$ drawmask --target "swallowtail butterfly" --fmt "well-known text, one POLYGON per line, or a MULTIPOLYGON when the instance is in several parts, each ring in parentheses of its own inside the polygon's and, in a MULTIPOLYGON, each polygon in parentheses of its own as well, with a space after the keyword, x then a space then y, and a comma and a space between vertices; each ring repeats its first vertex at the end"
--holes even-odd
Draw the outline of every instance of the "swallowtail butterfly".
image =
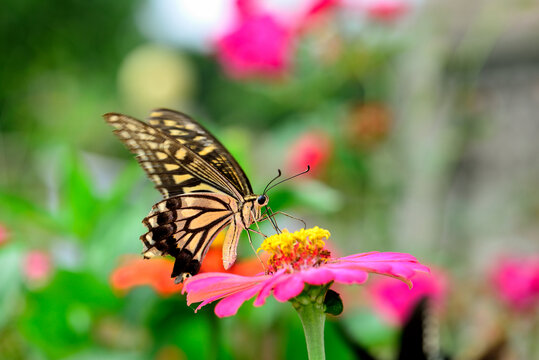
POLYGON ((225 227, 229 226, 223 246, 223 265, 226 270, 233 265, 236 259, 236 249, 241 232, 249 227, 252 223, 261 219, 261 208, 268 203, 268 196, 253 194, 252 187, 244 172, 233 157, 217 139, 198 123, 185 114, 167 109, 157 109, 152 112, 147 123, 119 113, 108 113, 104 115, 105 120, 115 128, 114 132, 133 154, 150 179, 165 198, 153 206, 149 214, 142 222, 149 230, 139 238, 143 241, 143 254, 145 258, 168 254, 176 258, 171 276, 181 281, 188 276, 198 273, 201 264, 213 240, 225 227))

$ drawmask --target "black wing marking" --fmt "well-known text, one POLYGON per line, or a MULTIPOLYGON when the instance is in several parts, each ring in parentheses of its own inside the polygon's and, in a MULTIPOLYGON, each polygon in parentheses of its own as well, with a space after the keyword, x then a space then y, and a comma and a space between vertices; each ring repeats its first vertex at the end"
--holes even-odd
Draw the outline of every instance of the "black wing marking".
POLYGON ((140 237, 144 245, 143 255, 148 258, 157 255, 163 255, 168 254, 176 258, 174 268, 171 276, 176 277, 186 273, 193 275, 197 273, 201 263, 213 240, 232 220, 234 213, 229 204, 233 199, 222 194, 201 193, 197 194, 187 194, 167 199, 154 205, 150 213, 143 221, 144 225, 148 228, 148 232, 140 237))
POLYGON ((150 114, 149 123, 154 127, 159 129, 168 135, 173 137, 196 153, 215 168, 232 183, 239 193, 245 196, 253 193, 251 185, 246 175, 235 159, 221 143, 201 125, 192 119, 187 115, 176 111, 165 109, 156 109, 150 114))

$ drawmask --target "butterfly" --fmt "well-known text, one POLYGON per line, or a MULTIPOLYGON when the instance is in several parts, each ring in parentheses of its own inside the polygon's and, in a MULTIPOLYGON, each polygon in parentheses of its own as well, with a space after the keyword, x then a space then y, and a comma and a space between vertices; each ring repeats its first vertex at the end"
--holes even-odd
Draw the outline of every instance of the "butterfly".
POLYGON ((184 113, 166 109, 157 109, 152 111, 147 123, 119 113, 108 113, 104 115, 105 120, 115 128, 114 132, 133 154, 150 179, 165 199, 153 205, 149 215, 142 220, 148 231, 140 237, 143 244, 143 256, 147 258, 168 254, 176 258, 171 276, 179 283, 187 277, 198 273, 202 262, 213 240, 225 227, 229 226, 224 240, 222 260, 225 269, 230 268, 236 261, 238 240, 243 230, 247 230, 256 221, 262 220, 261 209, 268 204, 267 194, 255 195, 247 176, 234 158, 219 141, 201 125, 184 113))

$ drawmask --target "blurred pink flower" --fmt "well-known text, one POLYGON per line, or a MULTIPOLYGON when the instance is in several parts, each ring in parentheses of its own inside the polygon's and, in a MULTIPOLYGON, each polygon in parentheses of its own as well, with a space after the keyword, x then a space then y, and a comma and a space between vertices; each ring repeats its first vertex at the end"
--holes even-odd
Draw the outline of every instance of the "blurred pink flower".
POLYGON ((50 276, 52 269, 52 264, 50 255, 46 252, 35 250, 27 253, 24 260, 23 268, 23 272, 27 279, 31 281, 41 281, 46 279, 50 276))
MULTIPOLYGON (((276 17, 279 21, 295 31, 299 31, 310 25, 315 20, 321 16, 328 14, 333 9, 337 7, 341 0, 304 0, 300 1, 289 1, 287 2, 269 1, 256 2, 259 11, 271 14, 276 17)), ((253 5, 250 9, 254 9, 253 5)))
POLYGON ((285 232, 267 238, 261 248, 271 254, 268 263, 268 273, 254 276, 241 276, 232 274, 214 273, 200 274, 186 280, 183 291, 187 293, 187 304, 201 302, 196 310, 212 302, 219 300, 214 312, 220 317, 233 316, 245 301, 255 296, 254 306, 262 306, 271 294, 280 302, 285 302, 301 294, 305 284, 320 286, 336 282, 346 284, 363 284, 367 279, 369 273, 375 273, 396 278, 411 286, 410 278, 418 271, 429 271, 427 267, 418 263, 412 255, 388 252, 384 253, 376 252, 364 253, 333 259, 326 248, 323 240, 329 238, 329 231, 317 227, 292 233, 285 232))
POLYGON ((340 3, 340 0, 316 0, 311 3, 309 8, 307 12, 307 16, 314 16, 325 12, 333 8, 340 3))
POLYGON ((295 142, 289 150, 288 163, 288 170, 294 173, 304 171, 308 164, 311 168, 310 174, 316 175, 323 172, 332 151, 332 145, 331 140, 327 134, 317 131, 305 133, 295 142))
POLYGON ((539 304, 539 255, 527 257, 510 257, 500 259, 491 271, 491 280, 501 299, 516 310, 528 310, 539 304))
POLYGON ((4 244, 8 241, 9 236, 8 231, 1 223, 0 226, 0 246, 4 244))
POLYGON ((403 15, 407 13, 410 7, 409 1, 403 0, 369 0, 363 4, 366 14, 371 18, 375 20, 390 22, 400 19, 403 15))
POLYGON ((289 69, 292 50, 292 40, 290 31, 271 15, 266 13, 259 14, 246 14, 226 33, 217 41, 217 55, 219 60, 227 73, 231 76, 240 78, 252 76, 258 76, 273 77, 282 75, 289 69))
POLYGON ((383 277, 372 282, 366 289, 373 304, 376 311, 391 324, 398 325, 403 325, 411 314, 414 308, 423 297, 427 297, 432 300, 437 307, 441 308, 445 299, 448 288, 448 281, 445 275, 438 271, 432 271, 430 274, 420 273, 413 277, 413 288, 409 289, 405 284, 392 281, 383 277))

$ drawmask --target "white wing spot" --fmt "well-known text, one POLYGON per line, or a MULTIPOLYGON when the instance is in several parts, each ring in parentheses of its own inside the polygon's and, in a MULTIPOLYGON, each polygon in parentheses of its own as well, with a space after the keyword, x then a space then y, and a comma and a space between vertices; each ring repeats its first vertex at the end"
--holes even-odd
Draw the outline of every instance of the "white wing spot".
POLYGON ((167 171, 171 171, 176 170, 180 168, 180 166, 176 164, 173 164, 165 163, 164 166, 167 171))
POLYGON ((212 152, 216 149, 215 146, 211 145, 202 149, 198 154, 202 156, 206 155, 212 152))
POLYGON ((169 131, 170 135, 177 136, 184 136, 188 135, 188 133, 184 131, 177 129, 172 129, 170 130, 169 131))
POLYGON ((166 153, 159 151, 158 151, 154 153, 156 154, 156 155, 159 160, 163 160, 169 157, 168 156, 166 153))
POLYGON ((181 175, 173 175, 173 179, 177 185, 187 180, 192 178, 192 176, 188 174, 185 174, 181 175))
POLYGON ((181 160, 183 160, 187 154, 187 152, 184 148, 180 148, 180 149, 176 151, 175 155, 176 159, 181 160))

